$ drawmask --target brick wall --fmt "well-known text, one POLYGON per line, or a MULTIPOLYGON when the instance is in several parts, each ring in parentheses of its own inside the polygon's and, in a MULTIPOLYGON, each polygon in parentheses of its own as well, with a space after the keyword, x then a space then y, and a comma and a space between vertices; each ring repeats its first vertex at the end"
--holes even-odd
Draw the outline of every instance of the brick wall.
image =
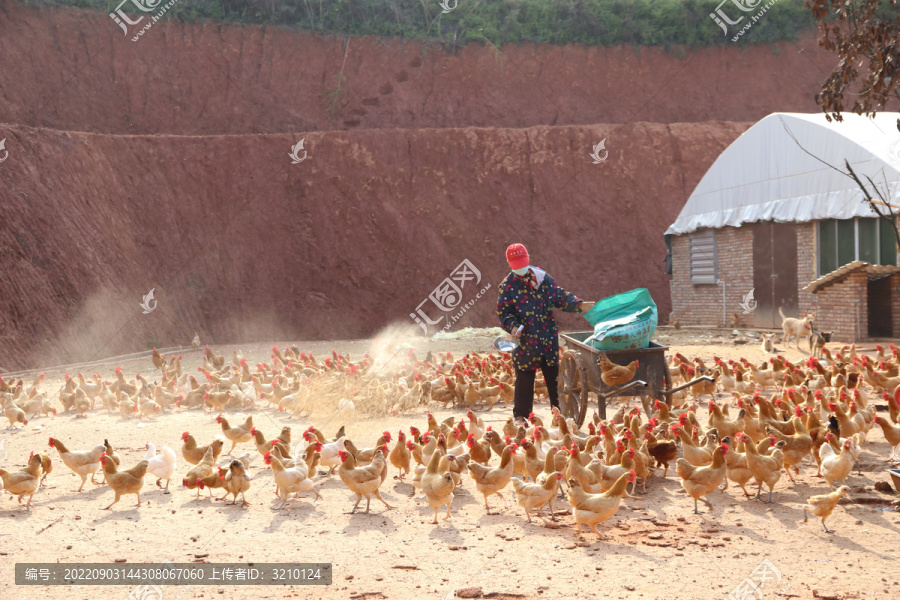
POLYGON ((868 335, 867 295, 868 287, 868 277, 864 271, 858 271, 851 274, 843 280, 819 290, 817 294, 817 302, 818 310, 816 318, 818 330, 833 331, 833 339, 852 343, 865 339, 868 335))
MULTIPOLYGON (((689 235, 680 235, 672 238, 673 262, 673 274, 671 282, 672 314, 678 317, 683 325, 722 326, 722 285, 692 285, 690 281, 690 250, 689 235)), ((727 227, 717 230, 718 277, 726 283, 726 316, 730 320, 732 314, 738 313, 740 328, 754 327, 754 314, 745 315, 740 307, 744 294, 754 286, 752 265, 753 233, 751 226, 737 228, 727 227)), ((797 224, 797 244, 798 282, 800 289, 816 279, 816 222, 797 224)), ((800 314, 817 312, 817 295, 799 289, 798 296, 800 314)), ((666 322, 665 317, 661 315, 661 321, 666 322)))
MULTIPOLYGON (((816 241, 816 222, 797 224, 798 299, 800 315, 806 312, 814 314, 818 330, 833 331, 836 339, 843 341, 859 341, 868 337, 868 317, 867 304, 868 280, 865 272, 854 273, 839 283, 833 284, 814 294, 801 289, 817 278, 816 241)), ((693 285, 690 281, 690 249, 689 234, 672 238, 673 273, 670 285, 673 309, 669 322, 677 316, 683 325, 721 326, 723 315, 722 285, 693 285)), ((726 317, 730 320, 732 314, 737 313, 740 319, 739 328, 754 328, 753 313, 745 315, 739 306, 745 293, 753 287, 752 253, 753 249, 753 233, 750 227, 725 227, 717 231, 718 278, 726 283, 726 317)), ((892 324, 894 336, 900 338, 900 274, 892 275, 892 324)), ((667 323, 665 314, 659 320, 667 323)))
MULTIPOLYGON (((692 285, 690 279, 690 235, 679 235, 672 238, 673 270, 671 285, 671 294, 673 306, 671 321, 677 316, 683 325, 721 326, 723 317, 723 294, 721 284, 692 285)), ((753 236, 751 227, 725 227, 717 231, 718 279, 725 281, 726 293, 725 303, 727 320, 736 312, 740 318, 739 328, 753 327, 753 314, 744 315, 739 306, 744 296, 753 286, 752 254, 753 236)), ((665 317, 661 315, 660 322, 666 322, 665 317)))
POLYGON ((809 292, 803 291, 802 288, 817 278, 816 243, 816 222, 797 224, 798 285, 800 289, 798 293, 799 312, 801 316, 807 312, 815 315, 817 307, 817 295, 809 292))
POLYGON ((891 275, 891 284, 892 330, 893 337, 900 337, 900 274, 891 275))

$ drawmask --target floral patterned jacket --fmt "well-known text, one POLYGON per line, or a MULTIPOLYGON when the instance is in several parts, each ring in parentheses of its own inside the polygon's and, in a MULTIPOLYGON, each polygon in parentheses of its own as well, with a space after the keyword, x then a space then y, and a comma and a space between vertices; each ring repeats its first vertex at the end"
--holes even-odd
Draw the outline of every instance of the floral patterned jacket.
POLYGON ((512 334, 520 325, 524 325, 519 345, 512 353, 513 365, 519 370, 534 370, 539 366, 542 359, 551 365, 558 364, 559 356, 558 329, 553 313, 554 308, 560 309, 566 312, 582 312, 578 305, 582 300, 557 285, 553 278, 540 268, 531 267, 533 289, 526 279, 510 272, 500 285, 497 310, 502 328, 512 334))

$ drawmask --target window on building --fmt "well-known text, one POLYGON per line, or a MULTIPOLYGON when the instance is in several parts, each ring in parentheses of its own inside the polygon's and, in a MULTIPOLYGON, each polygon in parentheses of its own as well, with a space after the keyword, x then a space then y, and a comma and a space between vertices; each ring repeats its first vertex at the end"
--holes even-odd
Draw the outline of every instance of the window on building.
POLYGON ((854 260, 861 260, 872 264, 897 265, 897 252, 896 239, 891 225, 883 220, 876 218, 856 218, 843 220, 830 219, 818 221, 818 275, 822 276, 854 260))
POLYGON ((707 229, 694 232, 690 234, 690 260, 691 284, 715 284, 717 280, 717 254, 715 230, 707 229))

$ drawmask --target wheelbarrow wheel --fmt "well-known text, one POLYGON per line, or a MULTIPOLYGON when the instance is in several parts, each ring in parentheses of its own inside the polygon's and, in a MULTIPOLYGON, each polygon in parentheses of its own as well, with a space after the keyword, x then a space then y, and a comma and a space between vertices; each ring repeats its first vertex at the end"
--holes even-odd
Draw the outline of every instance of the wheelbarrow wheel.
POLYGON ((588 396, 587 373, 580 356, 574 352, 566 351, 561 358, 558 390, 560 410, 566 418, 572 418, 579 427, 583 424, 586 414, 588 403, 588 396))

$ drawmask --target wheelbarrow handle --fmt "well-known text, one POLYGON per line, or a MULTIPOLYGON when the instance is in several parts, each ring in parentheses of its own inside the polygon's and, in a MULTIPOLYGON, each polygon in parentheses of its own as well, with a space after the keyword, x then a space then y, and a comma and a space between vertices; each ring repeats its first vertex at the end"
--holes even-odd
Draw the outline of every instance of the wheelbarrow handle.
POLYGON ((597 395, 605 401, 609 398, 625 392, 630 390, 640 385, 646 387, 647 383, 641 380, 634 380, 622 386, 614 389, 609 392, 605 393, 598 393, 597 395))
POLYGON ((702 376, 700 377, 676 387, 668 390, 662 390, 661 393, 667 395, 680 391, 698 383, 702 381, 714 382, 715 379, 709 376, 702 376))

